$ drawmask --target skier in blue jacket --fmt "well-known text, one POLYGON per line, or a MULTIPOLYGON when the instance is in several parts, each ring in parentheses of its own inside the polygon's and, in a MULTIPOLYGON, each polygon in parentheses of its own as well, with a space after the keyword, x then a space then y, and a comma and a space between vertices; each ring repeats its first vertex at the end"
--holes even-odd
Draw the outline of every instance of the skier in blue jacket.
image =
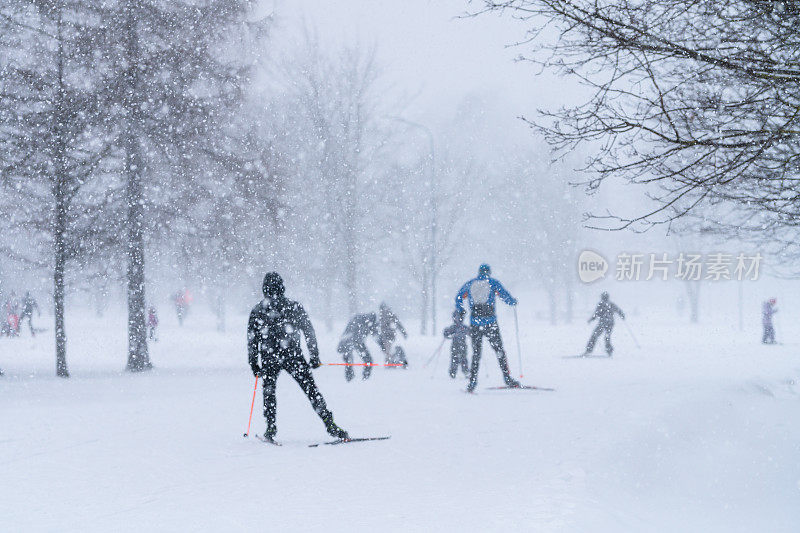
POLYGON ((499 365, 503 374, 506 385, 512 387, 519 387, 519 383, 511 377, 506 356, 503 347, 502 341, 495 311, 495 300, 497 296, 508 305, 517 305, 517 300, 508 293, 498 280, 490 277, 491 270, 488 264, 482 264, 479 268, 478 276, 463 285, 456 296, 456 311, 464 313, 463 301, 467 300, 471 312, 470 321, 471 326, 470 333, 473 350, 469 384, 467 388, 467 392, 473 392, 477 384, 483 337, 487 337, 490 345, 496 353, 499 365))

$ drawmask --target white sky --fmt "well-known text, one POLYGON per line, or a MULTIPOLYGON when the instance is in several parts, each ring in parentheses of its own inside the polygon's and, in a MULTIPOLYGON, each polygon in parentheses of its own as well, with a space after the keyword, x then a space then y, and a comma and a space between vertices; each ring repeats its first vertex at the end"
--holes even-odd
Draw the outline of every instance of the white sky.
POLYGON ((387 81, 404 93, 418 95, 405 114, 410 118, 427 123, 435 129, 442 120, 447 120, 465 97, 474 94, 489 96, 496 105, 494 120, 525 135, 530 133, 517 118, 520 114, 533 115, 537 107, 559 104, 565 80, 556 80, 550 75, 537 75, 537 66, 513 61, 524 49, 506 47, 524 36, 525 24, 493 14, 472 18, 459 18, 471 5, 464 0, 276 0, 275 5, 280 27, 277 38, 305 25, 319 31, 324 41, 335 42, 377 44, 379 62, 383 67, 387 81))

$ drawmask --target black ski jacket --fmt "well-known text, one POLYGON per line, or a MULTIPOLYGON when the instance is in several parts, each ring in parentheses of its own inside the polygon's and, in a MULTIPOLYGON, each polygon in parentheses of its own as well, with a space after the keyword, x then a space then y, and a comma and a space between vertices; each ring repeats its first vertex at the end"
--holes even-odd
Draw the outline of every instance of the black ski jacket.
POLYGON ((598 304, 592 316, 589 321, 592 321, 598 318, 598 327, 605 328, 613 328, 614 324, 614 315, 617 314, 623 319, 626 317, 620 308, 609 300, 601 300, 598 304))
POLYGON ((284 357, 302 357, 300 338, 301 331, 305 337, 310 357, 310 364, 314 367, 319 366, 319 351, 314 330, 310 320, 302 305, 283 296, 266 298, 254 307, 250 314, 248 325, 248 361, 255 374, 260 370, 259 363, 264 366, 277 364, 284 357))

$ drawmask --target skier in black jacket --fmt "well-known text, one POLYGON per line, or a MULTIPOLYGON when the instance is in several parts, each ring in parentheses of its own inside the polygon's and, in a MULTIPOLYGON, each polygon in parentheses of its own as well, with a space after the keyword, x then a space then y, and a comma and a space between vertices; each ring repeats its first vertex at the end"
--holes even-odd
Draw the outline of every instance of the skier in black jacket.
MULTIPOLYGON (((353 361, 353 352, 357 352, 365 365, 363 370, 362 379, 365 380, 369 378, 371 373, 371 365, 373 361, 370 353, 366 347, 365 342, 366 337, 370 335, 378 338, 380 334, 377 317, 375 313, 368 313, 356 315, 349 321, 337 347, 337 351, 342 354, 344 362, 351 365, 353 361)), ((354 377, 354 371, 352 366, 345 366, 345 377, 347 381, 351 381, 354 377)))
POLYGON ((254 375, 263 377, 264 414, 267 424, 265 439, 272 442, 276 433, 276 381, 281 369, 286 370, 302 388, 316 412, 324 422, 327 431, 333 438, 348 439, 348 433, 336 425, 323 397, 317 388, 310 370, 321 366, 315 332, 308 316, 302 305, 285 297, 283 281, 277 273, 271 272, 265 275, 262 287, 265 298, 251 310, 248 326, 248 360, 254 375), (305 337, 310 357, 310 363, 303 358, 300 342, 301 331, 305 337))
POLYGON ((32 318, 34 310, 38 311, 38 316, 41 317, 41 310, 36 300, 31 295, 29 291, 26 291, 22 301, 22 310, 20 318, 20 329, 22 324, 22 323, 26 318, 28 319, 30 331, 32 336, 35 336, 36 330, 32 323, 32 318))
POLYGON ((601 293, 601 299, 588 323, 590 323, 597 318, 598 322, 592 333, 583 356, 588 356, 593 350, 596 342, 600 335, 604 333, 605 347, 608 357, 612 356, 613 350, 611 343, 610 338, 614 325, 614 315, 617 314, 624 320, 625 316, 622 310, 616 305, 610 301, 608 292, 601 293))
POLYGON ((445 338, 452 339, 451 346, 451 360, 449 370, 449 374, 452 379, 456 377, 458 367, 460 366, 464 375, 468 377, 470 373, 467 351, 466 339, 470 332, 470 327, 463 324, 464 312, 457 310, 453 312, 453 324, 444 329, 443 334, 445 338))
POLYGON ((381 303, 379 309, 379 345, 384 355, 386 363, 397 364, 402 364, 405 369, 408 364, 403 348, 398 345, 394 346, 393 354, 391 349, 394 344, 396 336, 396 331, 400 331, 404 338, 408 338, 407 332, 397 316, 393 312, 386 303, 381 303))

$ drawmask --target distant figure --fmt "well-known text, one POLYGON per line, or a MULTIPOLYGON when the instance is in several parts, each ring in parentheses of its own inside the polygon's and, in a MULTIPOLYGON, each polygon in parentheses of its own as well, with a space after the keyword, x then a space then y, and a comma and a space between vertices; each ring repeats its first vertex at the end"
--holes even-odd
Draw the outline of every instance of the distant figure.
MULTIPOLYGON (((377 338, 379 337, 379 329, 377 317, 375 313, 367 313, 354 316, 348 323, 338 345, 337 350, 343 357, 344 362, 349 365, 353 363, 353 352, 358 353, 365 364, 362 375, 362 379, 365 380, 369 378, 371 374, 371 365, 373 361, 370 353, 366 347, 365 342, 366 338, 371 335, 377 338)), ((345 377, 347 381, 351 381, 354 377, 354 371, 352 366, 345 366, 345 377)))
POLYGON ((19 336, 19 325, 20 320, 19 313, 19 306, 20 304, 15 292, 13 290, 6 301, 4 307, 6 318, 4 326, 5 334, 14 337, 19 336))
POLYGON ((404 338, 408 338, 407 332, 398 318, 385 303, 381 303, 379 310, 379 345, 384 355, 386 364, 402 364, 405 369, 408 365, 404 350, 401 346, 395 346, 394 352, 390 353, 396 337, 396 330, 400 332, 404 338))
POLYGON ((451 360, 449 368, 449 374, 451 378, 456 378, 457 370, 460 367, 465 377, 469 376, 469 369, 466 339, 470 332, 470 327, 463 324, 464 312, 456 311, 453 312, 453 324, 444 329, 443 334, 445 338, 452 339, 451 346, 451 360))
POLYGON ((193 300, 191 293, 185 287, 174 295, 174 301, 176 312, 180 326, 182 326, 185 318, 188 313, 189 307, 193 300))
POLYGON ((507 304, 513 306, 517 305, 517 300, 508 293, 498 280, 490 277, 491 271, 489 264, 482 264, 479 268, 478 276, 464 284, 458 292, 455 301, 457 312, 464 313, 463 301, 467 300, 470 310, 470 332, 473 350, 473 356, 471 365, 470 380, 466 392, 473 392, 477 384, 483 337, 487 337, 490 345, 496 353, 499 365, 503 375, 505 384, 510 387, 520 387, 519 383, 511 377, 505 352, 503 346, 495 310, 495 300, 497 296, 507 304))
POLYGON ((156 342, 158 341, 157 335, 158 317, 156 308, 151 304, 148 309, 147 323, 148 331, 148 336, 149 340, 156 342))
POLYGON ((773 320, 774 314, 778 312, 777 308, 775 307, 777 302, 776 298, 772 298, 762 304, 762 323, 763 327, 762 344, 776 344, 773 320))
POLYGON ((311 370, 321 366, 315 333, 309 317, 301 304, 286 298, 282 278, 275 272, 266 273, 262 287, 264 299, 253 308, 249 317, 247 337, 248 341, 248 360, 254 375, 263 379, 264 414, 266 421, 265 440, 272 442, 277 431, 276 420, 276 381, 281 370, 285 370, 300 386, 310 401, 314 410, 324 423, 328 433, 338 439, 348 439, 348 433, 334 423, 333 417, 315 383, 311 370), (305 338, 309 354, 308 363, 303 356, 301 346, 301 332, 305 338))
POLYGON ((36 330, 32 323, 32 319, 33 311, 36 310, 40 318, 41 316, 41 311, 35 299, 31 295, 29 291, 26 291, 22 301, 22 310, 20 318, 20 322, 23 322, 26 318, 28 319, 30 331, 32 336, 35 336, 36 330))
POLYGON ((606 291, 601 294, 601 299, 591 317, 588 321, 590 323, 597 318, 598 322, 592 333, 583 356, 587 356, 592 353, 596 342, 600 335, 604 333, 605 347, 608 356, 611 357, 613 353, 613 347, 610 339, 614 324, 614 315, 617 314, 624 320, 625 316, 621 309, 609 300, 609 295, 606 291))

